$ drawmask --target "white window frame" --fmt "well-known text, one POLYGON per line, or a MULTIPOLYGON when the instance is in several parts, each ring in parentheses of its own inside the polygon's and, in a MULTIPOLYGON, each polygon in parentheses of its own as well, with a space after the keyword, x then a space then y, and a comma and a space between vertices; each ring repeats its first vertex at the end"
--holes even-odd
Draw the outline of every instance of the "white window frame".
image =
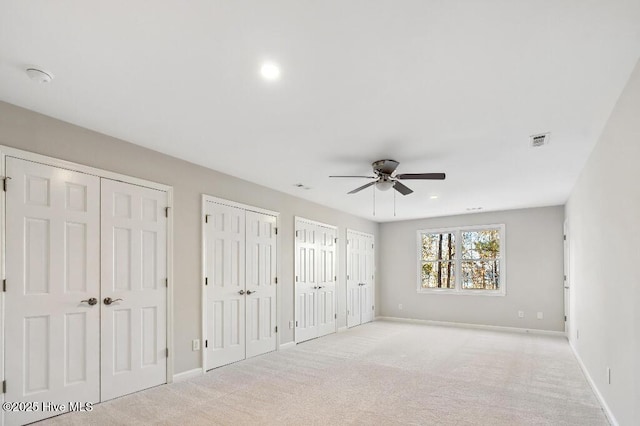
POLYGON ((505 224, 491 224, 489 225, 477 225, 453 227, 424 229, 418 230, 416 234, 417 238, 417 250, 416 254, 417 264, 417 292, 427 294, 469 295, 484 296, 506 296, 506 251, 505 224), (498 259, 500 262, 500 269, 499 286, 498 290, 493 290, 477 289, 473 290, 467 289, 462 289, 461 278, 462 251, 461 244, 462 246, 461 232, 468 231, 481 231, 489 229, 498 229, 500 238, 500 253, 498 259), (438 234, 442 233, 451 233, 455 235, 455 249, 456 257, 454 261, 455 270, 455 275, 454 288, 450 289, 446 288, 422 288, 422 234, 438 234))

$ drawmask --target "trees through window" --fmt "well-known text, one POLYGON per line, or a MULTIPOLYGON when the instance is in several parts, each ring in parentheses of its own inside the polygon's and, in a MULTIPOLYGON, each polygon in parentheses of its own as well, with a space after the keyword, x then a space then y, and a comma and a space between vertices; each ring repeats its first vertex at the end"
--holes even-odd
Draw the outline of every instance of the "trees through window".
POLYGON ((504 294, 504 225, 491 225, 489 226, 451 228, 437 230, 426 230, 418 231, 419 256, 419 276, 418 291, 439 291, 464 293, 491 294, 504 294))

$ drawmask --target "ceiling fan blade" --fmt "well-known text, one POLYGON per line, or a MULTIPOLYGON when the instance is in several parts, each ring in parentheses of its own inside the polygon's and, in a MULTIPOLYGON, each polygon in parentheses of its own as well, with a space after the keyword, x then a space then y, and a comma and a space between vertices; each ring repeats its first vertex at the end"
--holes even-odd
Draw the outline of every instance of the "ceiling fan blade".
POLYGON ((349 194, 353 194, 358 192, 362 190, 375 184, 377 182, 375 181, 371 182, 370 182, 349 192, 347 193, 349 194))
POLYGON ((396 181, 392 187, 403 195, 407 195, 413 192, 413 190, 412 190, 405 185, 400 182, 396 181))
POLYGON ((443 180, 447 177, 445 173, 418 173, 416 174, 410 173, 406 174, 400 174, 394 177, 400 179, 412 179, 417 180, 415 179, 436 180, 443 180))
POLYGON ((328 176, 331 178, 369 178, 374 179, 377 177, 373 176, 353 176, 337 175, 328 176))
POLYGON ((399 164, 396 160, 379 160, 372 164, 373 168, 383 174, 391 175, 395 171, 399 164))

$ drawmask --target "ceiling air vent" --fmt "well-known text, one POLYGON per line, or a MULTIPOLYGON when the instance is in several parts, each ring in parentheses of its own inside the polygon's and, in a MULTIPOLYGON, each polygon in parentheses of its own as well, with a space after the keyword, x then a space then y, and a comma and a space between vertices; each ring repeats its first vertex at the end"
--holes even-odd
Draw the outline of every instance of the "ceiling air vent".
POLYGON ((533 148, 541 147, 548 144, 550 139, 550 133, 542 133, 544 134, 539 134, 530 136, 530 146, 533 148))

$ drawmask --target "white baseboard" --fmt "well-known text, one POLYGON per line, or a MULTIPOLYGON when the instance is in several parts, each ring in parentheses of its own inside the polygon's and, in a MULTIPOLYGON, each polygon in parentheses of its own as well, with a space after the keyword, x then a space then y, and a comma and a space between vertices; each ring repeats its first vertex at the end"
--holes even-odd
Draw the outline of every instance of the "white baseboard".
POLYGON ((607 418, 612 426, 619 426, 619 424, 608 406, 606 402, 592 378, 587 369, 576 349, 571 341, 568 342, 574 355, 585 377, 590 385, 600 404, 607 418))
POLYGON ((279 345, 279 349, 280 351, 290 349, 296 346, 296 342, 292 341, 292 342, 283 343, 279 345))
POLYGON ((195 369, 189 370, 181 373, 175 374, 173 377, 173 382, 178 382, 187 380, 191 378, 199 376, 203 374, 203 369, 201 368, 197 368, 195 369))
POLYGON ((379 320, 408 323, 452 327, 497 331, 536 334, 539 335, 545 335, 563 337, 567 338, 565 332, 561 331, 555 331, 535 329, 529 329, 513 327, 487 325, 466 323, 449 322, 432 320, 413 319, 407 318, 378 316, 374 320, 379 320))
POLYGON ((342 327, 339 327, 337 331, 339 333, 344 332, 348 330, 348 327, 346 326, 342 327))

